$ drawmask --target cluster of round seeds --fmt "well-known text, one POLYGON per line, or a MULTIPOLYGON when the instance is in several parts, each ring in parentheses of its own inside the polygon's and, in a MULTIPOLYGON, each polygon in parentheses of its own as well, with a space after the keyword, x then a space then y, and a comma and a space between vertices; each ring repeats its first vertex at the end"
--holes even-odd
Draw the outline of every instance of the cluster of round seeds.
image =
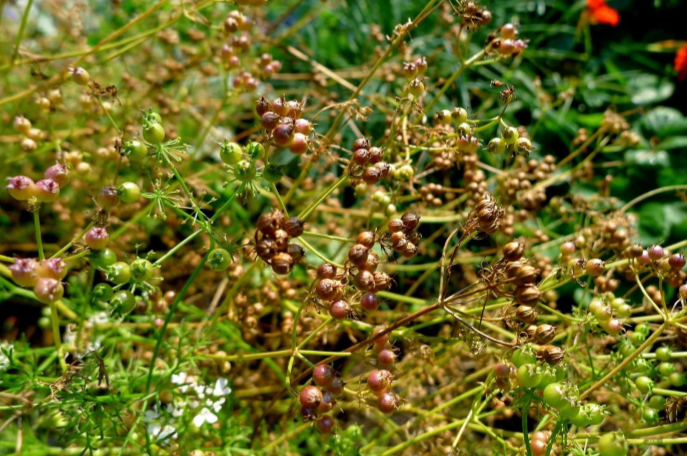
POLYGON ((352 307, 344 297, 345 286, 344 282, 345 276, 345 271, 337 269, 336 267, 328 263, 322 263, 317 270, 317 281, 315 287, 315 294, 327 309, 331 317, 335 319, 345 319, 352 315, 353 311, 352 307))
POLYGON ((359 138, 353 142, 353 154, 349 168, 349 174, 352 178, 354 183, 360 179, 367 184, 375 184, 384 178, 388 176, 392 169, 391 165, 383 161, 384 151, 378 147, 372 147, 369 138, 359 138))
POLYGON ((424 92, 424 86, 422 79, 428 68, 426 57, 422 56, 411 62, 405 62, 403 65, 403 73, 406 79, 409 81, 406 90, 414 99, 420 97, 424 92))
POLYGON ((548 201, 545 192, 545 187, 535 185, 549 178, 555 169, 555 159, 552 155, 547 155, 540 161, 532 159, 528 160, 521 156, 517 157, 514 168, 507 173, 499 176, 497 180, 499 187, 499 193, 504 203, 510 204, 516 201, 529 217, 537 210, 539 209, 548 201))
POLYGON ((255 235, 255 252, 265 263, 269 264, 274 272, 282 275, 290 273, 295 265, 304 257, 306 251, 299 245, 290 243, 289 240, 302 236, 304 229, 304 222, 296 217, 286 218, 282 211, 274 211, 260 215, 257 221, 257 229, 255 235))
POLYGON ((44 179, 35 182, 30 178, 26 176, 17 176, 8 178, 8 182, 7 189, 11 196, 17 200, 22 201, 28 201, 34 198, 36 203, 48 203, 53 202, 60 196, 60 189, 66 186, 70 180, 70 170, 65 164, 57 163, 49 168, 44 172, 44 179))
POLYGON ((419 241, 421 240, 421 235, 417 230, 420 220, 420 216, 411 212, 403 214, 401 218, 390 220, 387 225, 388 231, 385 236, 385 244, 393 250, 406 258, 411 258, 417 254, 419 241))
POLYGON ((9 267, 13 279, 20 287, 32 287, 37 299, 43 303, 52 303, 61 299, 64 293, 64 288, 61 281, 66 277, 68 270, 66 263, 60 258, 54 258, 38 261, 32 258, 18 259, 9 267))
POLYGON ((360 303, 363 309, 369 311, 377 310, 380 304, 380 300, 376 293, 391 289, 391 277, 386 273, 381 271, 377 271, 380 261, 378 254, 371 251, 376 241, 376 237, 374 233, 370 231, 363 231, 356 238, 356 243, 348 250, 348 260, 352 266, 349 270, 353 276, 353 283, 357 290, 363 293, 360 303))
POLYGON ((517 38, 518 32, 517 28, 511 23, 507 23, 500 28, 498 32, 498 36, 490 36, 491 40, 486 48, 487 52, 497 52, 500 56, 511 57, 518 55, 527 47, 526 41, 517 38))
POLYGON ((260 123, 270 134, 272 142, 277 146, 287 148, 297 155, 303 155, 308 149, 310 141, 309 135, 313 130, 313 125, 309 120, 302 118, 303 110, 303 106, 300 102, 293 100, 287 100, 283 97, 278 98, 271 102, 262 96, 257 102, 256 107, 256 112, 260 117, 260 123))
POLYGON ((371 353, 374 357, 374 360, 370 359, 370 363, 380 368, 381 369, 393 372, 395 369, 397 354, 393 346, 390 341, 390 334, 385 334, 381 336, 377 336, 386 329, 383 327, 377 327, 373 332, 374 343, 371 348, 371 353))
POLYGON ((336 398, 342 395, 345 384, 330 365, 322 364, 315 367, 313 374, 313 382, 318 386, 310 385, 302 389, 299 395, 299 401, 301 405, 301 415, 305 421, 316 421, 316 427, 323 434, 330 434, 334 431, 335 425, 335 421, 333 417, 328 414, 336 404, 336 398))
POLYGON ((22 150, 29 153, 35 151, 39 142, 45 139, 45 133, 41 130, 37 128, 33 128, 31 121, 25 117, 20 115, 15 118, 13 124, 15 131, 22 135, 23 138, 20 145, 22 150))
POLYGON ((388 414, 393 412, 399 407, 401 400, 399 396, 392 391, 392 384, 394 375, 391 371, 384 369, 379 369, 369 373, 367 379, 367 385, 370 392, 377 397, 377 406, 381 412, 388 414))

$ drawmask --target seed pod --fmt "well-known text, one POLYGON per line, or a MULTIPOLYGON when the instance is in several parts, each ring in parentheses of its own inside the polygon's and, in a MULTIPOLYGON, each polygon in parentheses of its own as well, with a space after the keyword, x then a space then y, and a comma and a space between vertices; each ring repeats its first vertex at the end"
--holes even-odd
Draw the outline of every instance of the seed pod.
POLYGON ((364 292, 369 291, 375 289, 375 282, 374 275, 370 271, 364 270, 360 270, 354 279, 354 283, 357 289, 364 292))
POLYGON ((379 168, 375 166, 371 166, 364 169, 361 177, 365 183, 370 184, 374 184, 378 182, 381 178, 382 172, 379 168))
POLYGON ((524 250, 524 245, 516 241, 512 241, 504 245, 503 250, 504 258, 508 261, 518 261, 522 257, 524 250))
POLYGON ((560 363, 563 359, 565 355, 565 351, 558 347, 549 345, 545 345, 540 347, 537 353, 537 357, 545 361, 548 365, 554 366, 560 363))
POLYGON ((304 231, 304 221, 296 217, 290 217, 283 222, 283 228, 289 236, 289 237, 294 238, 300 237, 304 231))
POLYGON ((393 233, 400 232, 404 230, 404 224, 403 220, 399 219, 391 219, 388 223, 388 229, 393 233))
POLYGON ((422 239, 422 235, 418 232, 417 231, 413 231, 407 234, 408 243, 409 241, 417 246, 421 240, 422 239))
POLYGON ((266 112, 270 111, 272 107, 270 102, 264 97, 262 97, 257 101, 256 106, 256 113, 260 116, 262 117, 266 112))
POLYGON ((514 281, 517 286, 525 285, 534 283, 539 275, 539 271, 535 268, 529 265, 525 265, 517 269, 514 276, 515 280, 514 281))
POLYGON ((8 178, 9 182, 7 188, 11 196, 18 201, 25 201, 27 200, 36 194, 36 187, 34 181, 28 177, 24 176, 17 176, 8 178))
POLYGON ((322 401, 323 395, 321 390, 315 386, 307 386, 300 392, 299 396, 299 400, 302 407, 309 408, 317 408, 322 401))
POLYGON ((274 272, 282 275, 290 273, 293 268, 294 264, 294 259, 289 254, 285 253, 278 253, 274 255, 271 261, 271 265, 274 272))
POLYGON ((278 211, 273 211, 271 212, 265 213, 259 216, 256 225, 259 231, 268 236, 273 236, 276 231, 281 227, 284 220, 284 216, 282 212, 278 211))
POLYGON ((65 186, 69 183, 70 179, 70 172, 67 166, 56 161, 56 164, 50 167, 45 171, 44 176, 47 179, 51 179, 55 182, 61 187, 65 186))
POLYGON ((267 111, 262 115, 260 120, 261 124, 265 129, 269 130, 273 130, 279 125, 280 117, 279 115, 272 111, 267 111))
POLYGON ((372 372, 368 375, 367 381, 368 387, 372 393, 379 397, 380 396, 385 394, 390 391, 393 378, 393 374, 387 370, 382 369, 380 370, 376 370, 372 372))
POLYGON ((370 159, 370 151, 367 149, 359 149, 354 152, 352 159, 355 163, 361 166, 363 166, 369 163, 370 159))
POLYGON ((14 264, 10 265, 9 268, 11 272, 13 280, 21 287, 28 287, 35 286, 39 279, 38 275, 36 271, 37 267, 37 262, 31 258, 25 259, 16 259, 14 264))
POLYGON ((285 117, 287 116, 289 108, 288 107, 287 102, 284 97, 280 97, 276 99, 275 99, 272 104, 273 108, 273 111, 280 116, 285 117))
POLYGON ((605 262, 599 259, 592 259, 587 262, 585 267, 587 272, 592 276, 598 276, 604 273, 605 267, 605 262))
POLYGON ((336 275, 337 271, 336 267, 328 263, 322 263, 317 269, 317 277, 321 279, 333 279, 336 275))
POLYGON ((536 331, 534 336, 538 343, 543 344, 549 343, 555 336, 556 328, 550 325, 546 324, 542 324, 537 327, 536 331))
POLYGON ((379 307, 380 301, 378 297, 374 292, 370 292, 363 295, 360 304, 363 309, 367 311, 376 311, 379 307))
POLYGON ((535 286, 531 285, 527 285, 525 286, 518 286, 515 291, 514 296, 516 302, 522 305, 528 306, 532 306, 536 304, 542 296, 542 292, 535 286))
POLYGON ((349 249, 348 256, 349 260, 355 265, 359 267, 363 266, 366 263, 369 252, 369 248, 364 245, 360 244, 355 244, 349 249))
POLYGON ((284 147, 288 147, 292 145, 294 141, 295 133, 295 126, 291 122, 279 124, 273 131, 273 138, 274 142, 277 146, 284 147))
POLYGON ((359 138, 354 141, 353 146, 353 150, 354 152, 360 149, 370 149, 371 145, 369 138, 359 138))
POLYGON ((405 233, 401 232, 394 232, 391 236, 390 238, 392 247, 394 250, 399 251, 406 245, 408 241, 406 236, 405 233))
POLYGON ((390 173, 392 168, 388 163, 384 162, 374 163, 373 167, 379 170, 380 175, 380 179, 386 178, 390 173))
POLYGON ((381 271, 378 271, 373 273, 374 283, 374 291, 377 292, 381 291, 385 291, 391 288, 391 280, 390 276, 386 273, 381 271))
POLYGON ((407 242, 399 252, 403 257, 407 258, 411 258, 417 255, 418 249, 416 245, 410 242, 407 242))
POLYGON ((403 226, 404 230, 409 231, 415 230, 418 226, 420 221, 420 216, 411 212, 409 212, 402 215, 401 219, 403 226))
POLYGON ((37 300, 45 304, 53 303, 63 298, 64 290, 62 283, 56 279, 48 277, 43 278, 39 279, 34 288, 34 293, 37 300))
POLYGON ((270 262, 272 258, 278 251, 276 244, 274 240, 269 238, 263 238, 257 243, 256 248, 256 254, 262 259, 267 262, 270 262))
POLYGON ((356 238, 356 243, 363 245, 369 249, 373 248, 375 241, 375 234, 370 231, 364 231, 359 234, 356 238))
POLYGON ((514 278, 518 272, 523 266, 522 263, 515 261, 517 262, 511 262, 506 265, 505 270, 507 277, 510 279, 514 278))
POLYGON ((333 279, 323 278, 317 283, 315 290, 316 295, 322 299, 326 301, 332 301, 336 299, 340 296, 341 292, 341 284, 333 279))
POLYGON ((535 309, 527 305, 520 305, 516 310, 516 318, 521 321, 525 323, 534 323, 537 317, 537 313, 535 309))
POLYGON ((537 330, 537 325, 530 324, 525 330, 525 334, 527 335, 527 339, 530 340, 535 338, 536 328, 537 330))
POLYGON ((378 147, 372 147, 369 149, 370 153, 370 163, 374 164, 382 162, 384 153, 383 149, 378 147))
POLYGON ((330 316, 335 319, 340 320, 346 319, 351 314, 352 310, 350 306, 347 301, 343 300, 337 300, 330 306, 329 311, 330 316))
POLYGON ((625 251, 630 258, 636 258, 641 257, 644 251, 643 247, 639 245, 635 244, 627 248, 625 251))
POLYGON ((316 366, 313 372, 313 380, 317 385, 325 388, 330 386, 333 380, 336 376, 333 368, 329 365, 325 364, 320 365, 316 366))
MULTIPOLYGON (((317 420, 316 425, 319 432, 325 436, 334 433, 336 425, 334 418, 330 416, 323 416, 317 420)), ((333 404, 329 405, 327 409, 323 411, 323 406, 325 403, 324 400, 318 409, 318 412, 325 413, 333 408, 333 404)), ((254 3, 257 0, 253 0, 254 3)))
POLYGON ((274 231, 273 239, 275 242, 275 246, 278 252, 285 252, 288 247, 288 245, 290 238, 286 231, 282 229, 274 231))
POLYGON ((293 258, 294 264, 296 264, 300 262, 304 257, 305 256, 305 252, 304 248, 297 244, 289 244, 287 248, 287 253, 293 258))
POLYGON ((372 252, 370 252, 366 261, 366 263, 360 268, 374 273, 379 265, 379 257, 376 253, 372 252))
POLYGON ((426 58, 427 57, 421 56, 416 59, 414 63, 418 71, 419 76, 420 75, 424 75, 426 72, 428 68, 428 64, 426 58))
POLYGON ((415 64, 411 62, 404 62, 403 65, 403 73, 407 80, 409 80, 409 81, 413 79, 417 76, 418 72, 417 68, 415 64))

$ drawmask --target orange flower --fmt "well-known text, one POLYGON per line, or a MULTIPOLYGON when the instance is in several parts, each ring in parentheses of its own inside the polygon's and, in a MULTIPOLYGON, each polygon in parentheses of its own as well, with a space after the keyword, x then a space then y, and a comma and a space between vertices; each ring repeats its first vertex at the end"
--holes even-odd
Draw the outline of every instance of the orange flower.
POLYGON ((683 80, 687 79, 687 43, 677 51, 674 62, 674 67, 678 75, 678 80, 683 80))
POLYGON ((613 26, 617 26, 620 20, 619 14, 617 10, 608 6, 605 0, 587 0, 587 6, 592 24, 608 24, 613 26))

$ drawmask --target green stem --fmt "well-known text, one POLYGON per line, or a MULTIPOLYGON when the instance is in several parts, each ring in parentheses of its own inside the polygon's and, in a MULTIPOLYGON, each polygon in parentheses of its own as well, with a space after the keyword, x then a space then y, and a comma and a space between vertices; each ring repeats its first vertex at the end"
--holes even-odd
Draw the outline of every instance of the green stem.
POLYGON ((523 437, 525 445, 526 451, 527 456, 532 456, 532 451, 528 431, 528 415, 529 407, 532 399, 528 397, 523 407, 522 412, 522 425, 523 437))
POLYGON ((80 240, 95 224, 95 222, 91 222, 86 226, 87 227, 82 230, 80 234, 67 244, 61 249, 53 255, 50 257, 52 258, 50 259, 59 257, 69 249, 72 245, 80 240))
POLYGON ((304 237, 299 237, 298 240, 303 244, 305 248, 309 250, 319 258, 323 260, 323 261, 331 264, 337 267, 338 268, 343 268, 344 266, 333 261, 328 259, 306 241, 302 238, 304 237))
POLYGON ((471 66, 482 58, 486 55, 484 49, 474 55, 458 68, 446 81, 443 86, 430 103, 424 107, 424 112, 429 112, 433 106, 437 103, 440 98, 460 75, 463 71, 471 66))
POLYGON ((45 259, 41 234, 40 221, 39 216, 39 212, 35 211, 33 214, 35 229, 36 240, 39 256, 39 258, 41 261, 45 259))
POLYGON ((284 202, 281 197, 281 196, 274 183, 270 183, 270 188, 272 192, 275 196, 278 202, 280 207, 284 213, 286 217, 288 217, 288 213, 284 202))
POLYGON ((67 372, 67 366, 64 358, 60 332, 59 318, 55 302, 51 302, 50 304, 52 327, 54 341, 55 347, 57 351, 59 363, 63 372, 67 372))
POLYGON ((556 425, 552 433, 547 446, 545 456, 550 456, 553 448, 554 443, 558 434, 559 434, 563 427, 564 422, 563 420, 559 418, 559 420, 556 425))
MULTIPOLYGON (((306 231, 305 230, 301 236, 311 237, 343 242, 348 243, 354 243, 354 240, 342 237, 323 234, 306 231)), ((480 257, 480 261, 482 260, 480 257)))
POLYGON ((0 261, 3 261, 9 263, 15 263, 15 259, 14 258, 3 255, 0 255, 0 261))
POLYGON ((189 242, 204 231, 203 229, 199 229, 190 235, 178 244, 155 262, 154 265, 157 266, 163 263, 167 259, 176 253, 180 249, 189 242))
POLYGON ((348 176, 345 174, 335 182, 311 204, 299 214, 298 218, 305 221, 317 207, 320 204, 333 192, 347 180, 348 176))
POLYGON ((14 50, 10 63, 11 67, 13 67, 16 58, 23 38, 28 20, 29 13, 33 3, 33 0, 29 0, 25 9, 17 36, 15 39, 15 43, 14 50))

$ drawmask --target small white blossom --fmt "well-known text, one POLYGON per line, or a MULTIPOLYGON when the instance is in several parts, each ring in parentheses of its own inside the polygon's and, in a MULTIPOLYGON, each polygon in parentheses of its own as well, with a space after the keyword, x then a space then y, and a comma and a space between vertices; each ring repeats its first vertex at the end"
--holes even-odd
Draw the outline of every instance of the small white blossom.
POLYGON ((226 385, 228 385, 228 380, 224 378, 219 378, 216 382, 212 395, 217 396, 224 396, 230 394, 232 391, 232 389, 226 385))
POLYGON ((193 422, 196 427, 201 427, 205 423, 213 424, 218 421, 218 417, 208 409, 204 407, 200 412, 200 413, 193 418, 193 422))
POLYGON ((157 423, 152 424, 148 425, 148 433, 155 437, 159 440, 163 440, 169 438, 177 438, 178 435, 174 427, 167 425, 163 426, 157 423))

